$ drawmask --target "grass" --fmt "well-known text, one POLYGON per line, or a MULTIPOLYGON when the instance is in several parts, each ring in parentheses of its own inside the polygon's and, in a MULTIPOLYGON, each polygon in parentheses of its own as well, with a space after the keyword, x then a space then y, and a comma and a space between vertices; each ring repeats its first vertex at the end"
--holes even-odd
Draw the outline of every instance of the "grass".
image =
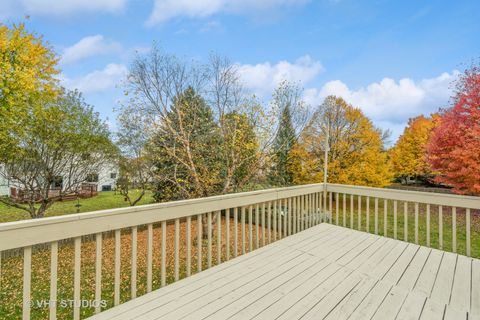
MULTIPOLYGON (((116 208, 125 207, 129 206, 128 202, 124 200, 123 196, 113 191, 105 191, 103 192, 99 192, 96 197, 84 199, 80 199, 79 202, 81 206, 79 212, 86 212, 93 211, 116 208)), ((26 211, 16 208, 10 207, 0 202, 0 223, 7 222, 30 219, 29 215, 26 211)), ((52 205, 52 207, 47 210, 46 215, 47 217, 52 216, 57 216, 76 213, 78 212, 76 205, 78 201, 65 201, 63 202, 57 202, 52 205)), ((154 200, 151 192, 147 192, 138 205, 153 203, 154 200)), ((131 191, 134 195, 140 193, 136 189, 135 191, 131 191)))

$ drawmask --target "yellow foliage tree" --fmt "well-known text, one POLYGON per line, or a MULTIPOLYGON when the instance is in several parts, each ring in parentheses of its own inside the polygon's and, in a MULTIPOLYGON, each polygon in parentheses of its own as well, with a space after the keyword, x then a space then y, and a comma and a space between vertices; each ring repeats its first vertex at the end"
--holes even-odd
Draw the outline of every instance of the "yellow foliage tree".
POLYGON ((426 148, 431 132, 435 127, 439 116, 435 114, 430 118, 424 117, 423 115, 410 119, 408 125, 393 148, 390 151, 390 157, 393 170, 396 177, 414 177, 430 175, 433 173, 429 164, 426 160, 426 148))
POLYGON ((335 183, 382 187, 390 183, 392 176, 391 170, 387 160, 387 155, 383 148, 382 132, 373 126, 372 122, 358 109, 348 104, 341 98, 329 96, 313 115, 308 125, 302 133, 298 142, 290 153, 289 162, 290 169, 294 174, 294 183, 298 184, 318 182, 323 182, 323 155, 327 129, 329 133, 328 174, 328 182, 335 183))
POLYGON ((22 133, 22 121, 28 119, 32 105, 37 105, 43 102, 51 101, 59 94, 58 81, 55 77, 59 72, 56 68, 58 60, 53 51, 41 38, 26 31, 24 24, 16 25, 10 28, 5 25, 0 24, 0 149, 0 153, 4 153, 15 144, 16 138, 22 133))

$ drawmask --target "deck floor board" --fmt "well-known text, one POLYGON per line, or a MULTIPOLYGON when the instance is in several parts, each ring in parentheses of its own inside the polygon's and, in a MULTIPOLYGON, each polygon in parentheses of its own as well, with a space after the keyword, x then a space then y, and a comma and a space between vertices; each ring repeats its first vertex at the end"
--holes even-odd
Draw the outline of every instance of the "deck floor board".
POLYGON ((95 320, 160 319, 345 319, 451 319, 478 316, 480 305, 477 300, 480 294, 480 260, 445 252, 328 224, 321 224, 298 233, 157 290, 101 313, 91 318, 95 320))

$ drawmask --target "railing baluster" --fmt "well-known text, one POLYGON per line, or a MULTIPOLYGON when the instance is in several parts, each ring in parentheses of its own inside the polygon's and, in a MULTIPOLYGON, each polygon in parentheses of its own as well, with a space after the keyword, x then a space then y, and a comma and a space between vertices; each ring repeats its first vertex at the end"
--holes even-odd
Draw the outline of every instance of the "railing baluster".
POLYGON ((167 221, 162 221, 161 226, 162 239, 161 242, 161 285, 163 288, 166 284, 166 254, 167 228, 167 221))
POLYGON ((370 198, 368 195, 366 198, 366 231, 369 232, 370 232, 370 198))
POLYGON ((358 230, 361 231, 362 221, 361 203, 361 197, 362 196, 358 195, 358 230))
POLYGON ((287 198, 286 198, 284 199, 283 200, 283 236, 286 237, 288 236, 287 227, 288 229, 287 216, 287 198))
POLYGON ((253 227, 252 223, 253 215, 253 207, 251 204, 248 209, 249 221, 249 252, 253 251, 253 227))
POLYGON ((49 319, 54 320, 58 317, 56 316, 57 298, 57 285, 58 249, 58 242, 56 241, 51 243, 50 248, 51 253, 50 270, 50 289, 49 312, 49 319))
POLYGON ((226 242, 226 259, 227 261, 230 260, 230 208, 229 208, 225 210, 225 224, 226 242))
POLYGON ((221 263, 222 246, 222 242, 221 221, 221 211, 217 211, 216 216, 217 214, 217 265, 221 263))
POLYGON ((456 207, 452 207, 452 252, 456 253, 457 251, 457 246, 456 221, 456 207))
POLYGON ((119 229, 115 230, 115 249, 114 256, 115 254, 114 271, 114 305, 117 306, 120 302, 120 281, 121 259, 121 231, 122 230, 119 229))
POLYGON ((346 215, 346 195, 344 192, 343 197, 343 227, 346 227, 346 218, 347 220, 346 215))
MULTIPOLYGON (((80 302, 81 297, 80 293, 81 275, 81 237, 76 237, 74 240, 74 295, 73 299, 74 301, 73 312, 73 316, 74 320, 80 320, 80 302)), ((119 296, 118 294, 118 299, 116 295, 114 299, 119 301, 119 296)))
POLYGON ((296 222, 297 220, 296 226, 297 224, 296 229, 297 233, 301 231, 301 196, 297 196, 296 199, 296 222))
POLYGON ((101 312, 101 304, 102 282, 102 239, 103 241, 102 233, 96 233, 96 241, 95 264, 95 302, 96 300, 95 309, 95 313, 97 314, 101 312))
POLYGON ((336 225, 339 225, 339 193, 337 192, 335 197, 336 201, 335 200, 336 204, 336 216, 335 221, 336 219, 336 225))
POLYGON ((302 213, 303 229, 301 230, 305 230, 307 227, 307 200, 306 195, 303 195, 302 198, 303 198, 302 203, 302 207, 303 215, 302 213))
POLYGON ((419 244, 419 209, 419 204, 417 203, 415 203, 415 243, 418 244, 419 244))
POLYGON ((262 204, 262 246, 265 246, 266 243, 265 238, 265 212, 266 208, 265 203, 264 201, 262 204))
POLYGON ((132 247, 131 254, 131 299, 136 298, 137 286, 137 227, 135 226, 133 227, 132 228, 131 238, 132 244, 131 242, 132 247))
POLYGON ((211 268, 212 264, 212 212, 208 212, 207 215, 207 247, 208 245, 207 252, 207 262, 208 268, 211 268))
POLYGON ((377 236, 378 234, 378 205, 379 203, 378 198, 375 197, 374 202, 374 221, 375 227, 374 225, 375 233, 377 236))
POLYGON ((241 227, 242 245, 242 254, 245 254, 246 252, 246 239, 245 220, 245 215, 246 215, 245 211, 245 207, 243 206, 241 209, 241 227))
POLYGON ((394 239, 397 239, 397 209, 398 203, 396 199, 393 203, 394 207, 393 210, 394 208, 394 239))
POLYGON ((191 275, 191 216, 186 217, 186 275, 187 277, 191 275))
POLYGON ((320 192, 318 192, 318 198, 319 202, 318 200, 319 205, 318 218, 318 222, 316 223, 321 223, 321 218, 323 210, 324 205, 323 204, 323 200, 322 193, 320 192))
POLYGON ((272 243, 271 242, 271 204, 270 200, 267 204, 267 222, 268 240, 268 244, 272 243))
POLYGON ((350 228, 353 229, 354 229, 354 196, 352 193, 350 196, 350 228))
POLYGON ((287 233, 289 237, 292 233, 292 218, 293 220, 292 211, 292 198, 288 198, 288 212, 287 210, 288 216, 288 229, 287 233))
POLYGON ((328 220, 331 221, 332 213, 332 204, 333 200, 332 202, 333 198, 332 200, 333 195, 332 197, 332 192, 329 192, 329 211, 328 220))
POLYGON ((388 200, 386 199, 384 199, 384 236, 387 237, 388 225, 388 200))
POLYGON ((469 258, 471 255, 471 229, 470 225, 471 215, 470 208, 467 208, 466 211, 466 253, 469 258))
POLYGON ((439 244, 439 249, 442 250, 443 250, 443 206, 440 205, 439 208, 439 244))
POLYGON ((293 197, 292 200, 292 231, 294 235, 297 231, 297 211, 296 213, 297 207, 297 197, 293 197))
POLYGON ((277 239, 277 201, 273 201, 273 241, 276 241, 277 239))
POLYGON ((238 253, 238 209, 236 206, 234 209, 234 257, 237 257, 238 253))
POLYGON ((197 268, 198 272, 202 272, 202 246, 203 242, 202 227, 202 214, 198 214, 197 217, 197 268))
POLYGON ((153 266, 153 224, 148 224, 147 229, 147 292, 151 292, 152 290, 152 278, 153 270, 152 272, 153 266))
POLYGON ((282 219, 281 202, 282 201, 278 200, 274 202, 276 203, 277 220, 277 228, 275 229, 277 236, 278 240, 282 238, 281 230, 282 226, 282 219))
POLYGON ((309 194, 308 197, 308 227, 311 228, 312 226, 312 222, 313 204, 313 199, 312 194, 309 194))
POLYGON ((404 202, 404 241, 408 242, 408 202, 404 202))
POLYGON ((260 241, 259 236, 260 232, 259 219, 259 205, 257 202, 255 209, 255 218, 256 236, 256 248, 257 250, 260 246, 260 241))
POLYGON ((27 246, 29 247, 24 247, 23 252, 24 257, 23 258, 23 315, 23 320, 29 320, 30 318, 31 302, 30 304, 31 298, 31 278, 32 246, 27 246))
POLYGON ((174 222, 174 228, 175 226, 174 233, 174 280, 175 282, 179 280, 179 245, 180 221, 177 217, 174 222))
POLYGON ((430 204, 427 204, 426 209, 426 246, 429 247, 430 247, 430 204))

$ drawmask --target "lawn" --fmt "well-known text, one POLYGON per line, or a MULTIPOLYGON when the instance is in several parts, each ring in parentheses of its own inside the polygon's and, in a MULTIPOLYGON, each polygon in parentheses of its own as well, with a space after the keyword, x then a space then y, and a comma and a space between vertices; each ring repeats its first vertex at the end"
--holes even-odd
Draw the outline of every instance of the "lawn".
MULTIPOLYGON (((52 207, 47 210, 46 215, 47 217, 52 216, 57 216, 81 212, 86 212, 93 211, 116 208, 125 207, 129 205, 120 194, 116 193, 113 191, 105 191, 103 192, 99 192, 96 197, 85 199, 79 199, 78 203, 81 205, 78 212, 76 207, 77 201, 67 201, 55 203, 52 207)), ((9 207, 4 204, 0 203, 0 223, 21 220, 30 219, 29 214, 25 211, 20 209, 9 207)), ((138 205, 153 203, 154 201, 151 192, 147 192, 138 205)), ((139 191, 131 191, 133 195, 139 193, 139 191)))

